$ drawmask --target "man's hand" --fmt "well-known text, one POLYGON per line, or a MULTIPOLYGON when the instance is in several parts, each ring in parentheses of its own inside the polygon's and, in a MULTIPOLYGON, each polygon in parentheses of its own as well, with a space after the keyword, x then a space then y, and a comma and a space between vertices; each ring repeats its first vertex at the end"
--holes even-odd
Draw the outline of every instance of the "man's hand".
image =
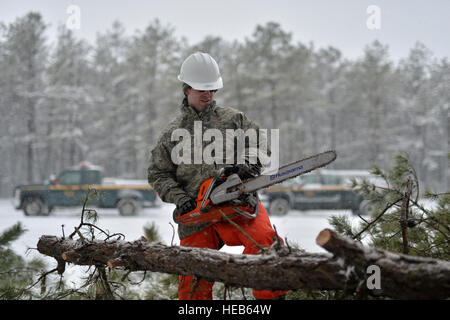
POLYGON ((244 163, 246 164, 229 165, 225 166, 224 169, 224 176, 228 176, 235 173, 242 179, 248 179, 256 176, 260 174, 260 168, 256 165, 248 164, 244 163))
POLYGON ((197 205, 196 201, 191 198, 187 196, 184 196, 178 201, 177 206, 179 210, 181 215, 189 212, 195 209, 197 205))

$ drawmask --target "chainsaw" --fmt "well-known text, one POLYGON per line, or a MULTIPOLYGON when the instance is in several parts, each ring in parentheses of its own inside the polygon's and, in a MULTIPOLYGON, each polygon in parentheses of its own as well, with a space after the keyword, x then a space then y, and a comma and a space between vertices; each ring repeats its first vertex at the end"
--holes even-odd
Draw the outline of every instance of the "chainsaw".
POLYGON ((335 160, 337 156, 335 151, 327 151, 313 156, 290 163, 279 168, 275 174, 261 175, 242 181, 238 174, 224 175, 224 168, 218 171, 216 175, 204 181, 201 185, 196 200, 197 205, 195 209, 189 212, 175 218, 176 222, 183 225, 193 225, 206 222, 213 223, 219 222, 227 218, 233 219, 238 216, 242 216, 251 219, 255 218, 258 214, 259 200, 248 196, 259 190, 301 175, 327 165, 335 160))

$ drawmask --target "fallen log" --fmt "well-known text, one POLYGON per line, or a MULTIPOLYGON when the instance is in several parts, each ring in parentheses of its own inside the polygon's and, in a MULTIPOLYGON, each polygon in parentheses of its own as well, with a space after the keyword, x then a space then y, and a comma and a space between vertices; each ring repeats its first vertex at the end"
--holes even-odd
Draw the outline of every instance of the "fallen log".
POLYGON ((221 252, 217 250, 172 246, 156 243, 150 243, 140 240, 131 242, 121 241, 95 241, 83 245, 78 241, 50 236, 42 236, 39 241, 37 247, 40 253, 78 265, 96 265, 114 267, 120 266, 132 271, 147 271, 186 275, 194 275, 210 281, 219 281, 231 286, 246 287, 262 290, 267 289, 287 289, 310 288, 339 289, 346 283, 352 283, 352 279, 347 279, 344 274, 340 273, 342 266, 331 258, 330 254, 299 254, 293 253, 283 256, 276 252, 265 255, 238 255, 221 252))
POLYGON ((376 266, 380 268, 381 274, 381 289, 377 293, 396 298, 405 299, 444 299, 450 297, 450 262, 442 260, 413 256, 405 254, 399 254, 371 247, 365 247, 360 243, 344 237, 329 229, 323 229, 316 238, 316 243, 333 254, 344 259, 344 264, 354 266, 357 273, 367 269, 368 266, 376 266))
POLYGON ((118 240, 103 241, 97 240, 84 244, 80 241, 52 236, 42 236, 39 240, 37 248, 40 253, 53 257, 59 261, 81 265, 95 265, 113 268, 119 266, 131 271, 147 271, 186 275, 194 275, 209 281, 219 281, 231 286, 253 288, 259 290, 293 290, 297 289, 348 290, 358 290, 366 285, 367 267, 376 263, 381 269, 382 289, 376 292, 388 297, 402 299, 440 299, 450 297, 450 262, 396 254, 373 248, 367 248, 355 241, 343 237, 326 228, 317 237, 317 243, 333 254, 307 253, 291 252, 286 246, 279 250, 272 249, 270 254, 258 255, 238 255, 225 253, 215 250, 162 245, 158 243, 150 243, 140 240, 129 242, 118 240))

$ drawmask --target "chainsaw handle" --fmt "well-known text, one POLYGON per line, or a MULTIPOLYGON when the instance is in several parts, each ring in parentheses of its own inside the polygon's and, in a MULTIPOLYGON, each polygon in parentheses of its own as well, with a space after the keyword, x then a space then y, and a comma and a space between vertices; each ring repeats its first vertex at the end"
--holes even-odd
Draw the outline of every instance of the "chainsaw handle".
POLYGON ((206 180, 201 185, 196 200, 197 205, 195 209, 189 212, 175 218, 178 223, 186 225, 194 225, 200 223, 211 222, 213 223, 222 221, 222 214, 224 214, 228 217, 243 216, 247 218, 254 218, 258 213, 258 205, 255 209, 248 205, 246 207, 224 204, 217 206, 212 204, 210 197, 211 191, 219 177, 214 177, 206 180))
POLYGON ((209 179, 205 181, 204 181, 200 187, 199 192, 197 196, 197 201, 202 201, 207 191, 211 181, 209 179))

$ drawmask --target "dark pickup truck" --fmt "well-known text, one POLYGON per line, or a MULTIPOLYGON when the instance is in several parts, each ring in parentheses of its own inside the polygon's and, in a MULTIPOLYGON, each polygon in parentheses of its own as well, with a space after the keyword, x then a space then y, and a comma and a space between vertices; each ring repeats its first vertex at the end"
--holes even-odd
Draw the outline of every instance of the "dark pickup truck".
POLYGON ((316 209, 323 210, 337 209, 344 210, 350 210, 355 214, 369 214, 373 208, 370 205, 363 197, 351 189, 351 178, 362 179, 368 179, 383 186, 383 182, 371 175, 368 171, 362 170, 341 170, 319 169, 309 173, 305 174, 269 188, 260 191, 260 197, 262 202, 268 209, 269 215, 286 215, 291 209, 302 210, 312 210, 316 209))
POLYGON ((155 206, 157 202, 157 194, 149 184, 144 180, 138 180, 103 178, 103 172, 101 167, 91 165, 87 163, 81 163, 79 166, 71 168, 60 173, 56 179, 51 179, 47 182, 40 184, 20 185, 15 187, 14 194, 14 205, 16 209, 22 209, 26 216, 49 215, 55 207, 71 207, 82 206, 85 201, 87 193, 89 189, 96 189, 96 195, 93 191, 87 202, 88 206, 93 206, 101 208, 117 208, 120 214, 124 216, 136 215, 142 207, 148 207, 155 206))

